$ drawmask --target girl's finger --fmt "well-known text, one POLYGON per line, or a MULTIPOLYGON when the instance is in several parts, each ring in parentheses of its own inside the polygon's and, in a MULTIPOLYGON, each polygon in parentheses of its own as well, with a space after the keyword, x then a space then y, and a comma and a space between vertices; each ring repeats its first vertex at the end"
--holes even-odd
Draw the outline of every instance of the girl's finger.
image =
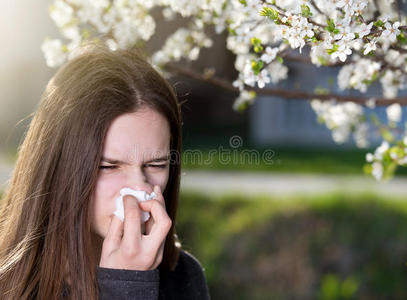
POLYGON ((166 236, 172 225, 172 221, 168 215, 163 204, 157 200, 148 200, 150 201, 141 202, 140 206, 142 210, 150 212, 152 218, 154 222, 149 235, 142 237, 146 238, 152 242, 154 248, 158 250, 163 240, 165 240, 166 236))
POLYGON ((161 189, 159 185, 156 185, 154 189, 154 190, 157 195, 156 200, 158 200, 160 202, 164 205, 165 208, 166 206, 165 199, 164 199, 161 189))
POLYGON ((140 211, 138 200, 130 195, 125 195, 123 200, 124 204, 124 230, 122 242, 124 247, 130 247, 131 250, 139 243, 141 236, 141 216, 140 218, 141 209, 140 211))
MULTIPOLYGON (((165 207, 165 201, 161 192, 160 186, 155 184, 154 189, 153 189, 157 196, 155 199, 162 203, 165 207)), ((148 221, 145 224, 145 229, 146 227, 145 233, 146 235, 150 234, 152 228, 154 224, 154 221, 152 217, 150 217, 148 221)))
POLYGON ((123 222, 115 215, 113 215, 105 238, 103 243, 106 246, 108 251, 117 249, 120 245, 122 240, 123 232, 123 222))

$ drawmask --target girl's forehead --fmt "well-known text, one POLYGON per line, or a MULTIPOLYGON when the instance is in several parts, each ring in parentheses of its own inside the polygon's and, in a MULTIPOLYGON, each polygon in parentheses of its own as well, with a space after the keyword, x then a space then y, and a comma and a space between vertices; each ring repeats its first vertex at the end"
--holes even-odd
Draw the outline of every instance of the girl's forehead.
POLYGON ((103 150, 103 157, 126 161, 127 160, 147 160, 156 158, 168 154, 170 135, 169 126, 167 120, 160 114, 151 109, 147 108, 142 110, 131 113, 124 114, 116 118, 109 127, 106 137, 103 150))

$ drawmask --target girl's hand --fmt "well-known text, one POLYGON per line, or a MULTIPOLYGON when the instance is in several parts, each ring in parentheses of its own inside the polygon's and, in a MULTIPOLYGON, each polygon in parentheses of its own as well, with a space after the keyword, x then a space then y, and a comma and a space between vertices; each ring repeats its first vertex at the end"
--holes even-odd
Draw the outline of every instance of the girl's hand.
POLYGON ((113 215, 108 232, 103 242, 100 262, 99 266, 107 268, 138 270, 142 271, 154 269, 158 267, 162 260, 166 237, 171 227, 172 222, 165 209, 165 202, 158 185, 154 187, 154 191, 157 195, 155 199, 143 202, 139 202, 134 199, 129 199, 129 195, 124 197, 124 223, 117 216, 113 215), (141 210, 146 211, 150 213, 150 218, 146 223, 146 234, 142 234, 140 223, 141 210))

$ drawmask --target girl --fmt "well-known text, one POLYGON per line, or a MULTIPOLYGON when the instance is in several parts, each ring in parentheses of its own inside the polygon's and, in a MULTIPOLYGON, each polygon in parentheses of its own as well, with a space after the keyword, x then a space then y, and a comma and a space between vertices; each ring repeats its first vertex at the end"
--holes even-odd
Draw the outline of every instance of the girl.
POLYGON ((180 106, 170 85, 134 50, 111 51, 102 46, 88 46, 75 58, 62 66, 49 82, 20 147, 15 169, 1 203, 0 220, 0 299, 208 299, 209 295, 202 268, 195 258, 182 250, 176 239, 174 227, 180 183, 181 123, 180 106), (139 203, 133 196, 124 196, 124 221, 114 214, 117 199, 123 187, 157 194, 154 199, 139 203), (141 212, 149 212, 150 218, 141 226, 141 212))

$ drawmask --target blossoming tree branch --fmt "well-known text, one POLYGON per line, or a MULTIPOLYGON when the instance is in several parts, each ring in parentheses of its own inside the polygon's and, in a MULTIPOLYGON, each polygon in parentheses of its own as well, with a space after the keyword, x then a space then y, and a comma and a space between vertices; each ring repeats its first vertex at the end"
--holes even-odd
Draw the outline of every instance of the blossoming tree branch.
POLYGON ((147 42, 155 33, 156 23, 151 10, 159 8, 165 20, 185 17, 187 25, 178 29, 168 36, 161 49, 151 55, 151 59, 154 65, 169 73, 175 73, 210 82, 223 88, 236 91, 238 95, 233 107, 241 111, 254 102, 257 95, 265 95, 308 100, 318 117, 332 132, 333 139, 340 144, 352 137, 360 148, 368 146, 369 134, 378 133, 383 142, 373 153, 367 153, 365 171, 379 180, 390 178, 398 166, 407 166, 407 124, 402 124, 402 106, 407 105, 407 96, 397 95, 405 88, 407 76, 407 24, 399 0, 193 0, 152 0, 148 1, 134 0, 55 0, 50 8, 50 15, 61 32, 61 39, 45 39, 42 48, 49 67, 56 67, 78 54, 77 47, 90 40, 107 44, 112 50, 130 47, 147 42), (312 64, 318 67, 341 67, 336 79, 340 90, 353 89, 365 94, 373 82, 379 82, 383 93, 374 97, 348 96, 326 90, 317 90, 313 93, 280 89, 277 83, 288 78, 287 60, 312 64), (213 43, 207 32, 208 26, 217 34, 227 32, 226 47, 236 55, 235 66, 239 76, 232 82, 217 77, 215 72, 204 73, 185 68, 183 64, 173 63, 182 60, 197 60, 201 47, 210 48, 213 43), (386 106, 387 119, 383 121, 371 111, 376 106, 386 106))

